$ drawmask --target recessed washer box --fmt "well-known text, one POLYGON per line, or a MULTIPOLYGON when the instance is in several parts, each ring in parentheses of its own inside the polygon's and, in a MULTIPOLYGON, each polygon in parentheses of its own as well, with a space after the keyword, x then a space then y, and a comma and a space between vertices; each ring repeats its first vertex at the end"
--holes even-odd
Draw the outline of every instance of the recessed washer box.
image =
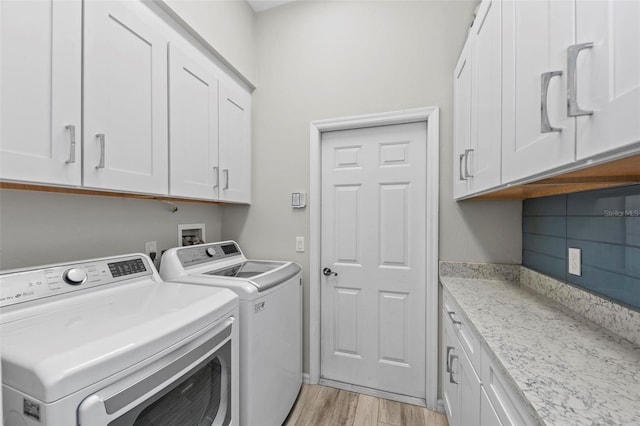
POLYGON ((205 228, 205 224, 178 224, 177 242, 178 246, 185 246, 201 244, 206 241, 205 228))

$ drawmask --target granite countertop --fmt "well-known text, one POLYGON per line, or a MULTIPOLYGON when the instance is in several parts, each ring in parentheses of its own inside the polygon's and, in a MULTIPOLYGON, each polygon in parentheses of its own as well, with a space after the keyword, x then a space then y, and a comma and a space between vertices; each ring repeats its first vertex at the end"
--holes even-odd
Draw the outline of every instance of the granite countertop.
POLYGON ((496 279, 477 279, 440 276, 440 281, 456 300, 494 359, 516 386, 524 403, 542 424, 557 425, 640 425, 640 347, 586 319, 557 303, 511 281, 496 279))

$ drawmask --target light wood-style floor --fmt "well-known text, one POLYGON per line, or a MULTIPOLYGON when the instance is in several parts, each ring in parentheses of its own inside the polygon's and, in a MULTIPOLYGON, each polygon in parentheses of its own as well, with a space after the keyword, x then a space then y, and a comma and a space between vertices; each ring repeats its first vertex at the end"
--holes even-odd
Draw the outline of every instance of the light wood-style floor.
POLYGON ((294 406, 285 423, 286 426, 416 426, 448 426, 446 416, 419 406, 401 403, 384 399, 323 386, 303 384, 302 389, 294 406))

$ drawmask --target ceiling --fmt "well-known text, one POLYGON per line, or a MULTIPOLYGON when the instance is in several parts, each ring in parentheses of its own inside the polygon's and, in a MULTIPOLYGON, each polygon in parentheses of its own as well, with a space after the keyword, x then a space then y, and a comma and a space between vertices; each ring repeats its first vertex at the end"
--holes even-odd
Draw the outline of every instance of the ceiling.
POLYGON ((276 7, 289 2, 293 1, 295 0, 248 0, 248 2, 252 8, 256 12, 260 12, 271 8, 276 7))

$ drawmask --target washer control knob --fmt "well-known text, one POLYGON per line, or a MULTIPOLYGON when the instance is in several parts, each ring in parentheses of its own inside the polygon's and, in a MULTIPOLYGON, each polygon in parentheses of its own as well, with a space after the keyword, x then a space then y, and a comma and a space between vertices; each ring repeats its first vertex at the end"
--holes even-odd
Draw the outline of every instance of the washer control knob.
POLYGON ((85 270, 76 268, 73 268, 66 271, 63 275, 64 281, 71 285, 79 285, 83 283, 87 278, 87 274, 85 270))
POLYGON ((206 254, 210 257, 214 257, 216 255, 216 251, 214 247, 210 247, 206 249, 206 254))

